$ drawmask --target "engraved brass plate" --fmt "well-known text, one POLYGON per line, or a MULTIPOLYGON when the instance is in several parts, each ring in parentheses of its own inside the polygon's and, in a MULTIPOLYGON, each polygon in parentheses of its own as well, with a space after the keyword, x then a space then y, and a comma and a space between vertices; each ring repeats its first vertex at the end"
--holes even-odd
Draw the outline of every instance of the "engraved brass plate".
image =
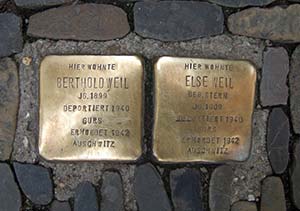
POLYGON ((40 68, 40 110, 39 151, 42 157, 49 160, 135 160, 141 155, 142 123, 143 81, 143 66, 141 60, 134 56, 46 56, 42 62, 40 68))
POLYGON ((248 158, 251 146, 251 130, 254 102, 256 75, 256 70, 249 62, 243 61, 219 60, 206 59, 184 58, 162 57, 157 62, 155 66, 155 116, 153 148, 154 154, 159 161, 166 162, 193 162, 197 161, 210 162, 239 161, 243 161, 248 158))

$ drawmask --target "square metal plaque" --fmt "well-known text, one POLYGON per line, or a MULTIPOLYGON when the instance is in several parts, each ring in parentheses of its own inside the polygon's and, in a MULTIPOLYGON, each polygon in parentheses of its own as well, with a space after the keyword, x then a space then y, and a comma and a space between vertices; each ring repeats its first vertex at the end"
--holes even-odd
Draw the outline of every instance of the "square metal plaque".
POLYGON ((215 60, 209 59, 161 57, 155 65, 155 115, 153 148, 154 154, 159 161, 166 162, 194 162, 198 161, 209 162, 242 161, 248 158, 251 146, 251 136, 252 116, 254 105, 256 74, 255 68, 248 61, 215 60))
POLYGON ((143 65, 141 60, 135 56, 79 56, 49 56, 45 57, 40 66, 40 88, 39 151, 42 157, 49 160, 135 160, 141 155, 142 125, 143 77, 143 65))

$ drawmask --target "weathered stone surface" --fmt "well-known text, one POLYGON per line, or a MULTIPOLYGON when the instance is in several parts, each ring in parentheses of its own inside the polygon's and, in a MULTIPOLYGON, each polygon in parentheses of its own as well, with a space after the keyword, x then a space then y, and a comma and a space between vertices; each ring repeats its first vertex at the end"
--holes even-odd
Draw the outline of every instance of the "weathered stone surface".
POLYGON ((298 46, 293 53, 291 61, 291 67, 289 76, 290 94, 290 110, 292 118, 292 125, 295 133, 300 134, 300 46, 298 46))
POLYGON ((261 190, 261 183, 262 179, 268 175, 272 175, 272 170, 270 165, 266 148, 266 137, 268 114, 268 110, 255 110, 253 115, 252 138, 252 146, 249 159, 244 162, 240 163, 234 163, 232 166, 234 170, 234 178, 232 188, 233 189, 231 198, 233 203, 237 201, 244 200, 254 201, 260 196, 261 190))
POLYGON ((170 1, 152 2, 139 2, 134 5, 134 18, 135 30, 140 36, 166 41, 171 41, 188 40, 196 38, 220 34, 223 32, 223 23, 224 19, 222 9, 218 6, 203 2, 175 1, 170 1))
POLYGON ((286 209, 286 203, 285 198, 283 185, 281 179, 278 177, 267 177, 267 178, 263 180, 262 187, 262 193, 260 210, 263 211, 285 211, 286 209))
POLYGON ((14 0, 14 1, 17 6, 18 7, 24 9, 37 9, 47 7, 56 6, 61 5, 66 3, 70 3, 74 0, 14 0))
POLYGON ((280 105, 280 104, 285 105, 287 104, 288 94, 288 88, 286 82, 287 77, 289 70, 289 57, 285 49, 281 47, 282 48, 268 48, 264 55, 264 61, 262 74, 262 78, 260 86, 260 96, 261 102, 263 106, 267 106, 280 105))
POLYGON ((209 206, 211 211, 229 211, 230 209, 231 201, 232 187, 231 189, 233 178, 233 171, 231 167, 226 165, 225 165, 217 167, 217 168, 213 171, 210 182, 209 189, 209 206))
POLYGON ((300 208, 300 141, 298 138, 297 140, 293 152, 293 161, 290 173, 291 189, 291 193, 294 204, 299 210, 300 208))
POLYGON ((74 211, 99 211, 99 207, 98 204, 96 191, 92 184, 88 182, 82 182, 84 183, 79 184, 77 188, 76 189, 75 194, 74 207, 74 211))
POLYGON ((247 9, 229 16, 228 21, 228 28, 232 33, 242 35, 271 40, 275 41, 288 42, 300 42, 300 27, 298 18, 297 18, 300 12, 300 4, 294 4, 285 9, 280 7, 266 8, 253 8, 247 9))
POLYGON ((69 202, 63 202, 55 200, 55 201, 52 202, 50 209, 50 211, 71 211, 71 208, 69 202))
POLYGON ((289 120, 288 118, 282 110, 281 108, 274 108, 271 113, 268 122, 267 145, 268 154, 270 162, 274 172, 277 174, 280 174, 284 172, 288 164, 289 156, 289 143, 290 133, 289 120))
POLYGON ((18 211, 20 210, 22 205, 21 196, 19 189, 14 179, 13 173, 12 172, 8 164, 4 163, 0 163, 0 200, 1 204, 0 207, 0 211, 18 211))
POLYGON ((200 211, 204 210, 203 206, 202 197, 202 190, 200 174, 197 170, 193 169, 190 169, 184 168, 182 169, 178 169, 171 172, 170 177, 170 183, 172 194, 172 198, 174 206, 174 210, 177 211, 200 211))
POLYGON ((171 206, 166 191, 165 191, 163 182, 159 174, 155 168, 150 164, 143 164, 145 165, 138 166, 136 170, 134 184, 134 189, 137 202, 140 211, 151 211, 155 210, 166 211, 171 211, 171 206))
POLYGON ((29 164, 23 164, 15 162, 14 162, 13 166, 17 177, 17 179, 23 192, 29 200, 30 199, 33 203, 41 205, 45 205, 50 203, 53 197, 53 187, 51 179, 49 170, 41 166, 29 164))
POLYGON ((119 174, 115 172, 105 172, 103 176, 103 181, 101 189, 101 211, 120 211, 124 210, 123 199, 123 191, 121 178, 119 174))
POLYGON ((257 211, 257 207, 255 202, 239 201, 235 203, 234 203, 231 209, 231 211, 257 211))
MULTIPOLYGON (((45 55, 67 54, 117 54, 130 55, 138 53, 144 57, 152 60, 162 55, 217 58, 238 59, 244 59, 252 61, 260 69, 262 65, 262 53, 265 47, 264 43, 259 40, 240 36, 224 35, 184 42, 162 42, 150 39, 143 39, 132 32, 123 39, 103 42, 85 42, 40 40, 26 44, 23 53, 16 57, 20 64, 20 90, 21 96, 16 137, 14 143, 13 159, 21 162, 34 163, 38 162, 44 166, 52 169, 55 191, 55 197, 59 200, 63 201, 67 200, 74 195, 74 191, 77 185, 84 181, 88 181, 96 185, 101 181, 103 173, 107 170, 117 169, 121 175, 124 189, 124 206, 126 211, 136 211, 137 209, 134 193, 133 182, 135 170, 136 166, 123 163, 91 162, 78 162, 74 163, 54 162, 50 162, 40 159, 37 149, 38 131, 38 81, 39 66, 41 61, 45 55)), ((258 161, 253 170, 250 168, 252 163, 245 164, 246 168, 238 167, 244 171, 240 172, 241 176, 245 172, 250 172, 252 176, 244 180, 239 180, 236 187, 240 194, 233 197, 238 200, 242 200, 251 188, 256 192, 256 184, 259 184, 261 177, 267 169, 260 160, 264 157, 264 150, 260 153, 252 152, 255 155, 252 161, 258 161), (256 178, 255 174, 256 170, 261 172, 256 178), (244 181, 248 185, 244 188, 244 181)), ((262 140, 265 134, 260 134, 254 145, 260 146, 254 149, 260 149, 262 140)), ((152 74, 149 74, 146 79, 146 85, 151 80, 152 74)), ((151 96, 152 92, 146 95, 148 103, 151 96)), ((256 118, 260 119, 265 116, 260 113, 256 118)), ((145 113, 147 119, 152 120, 148 113, 145 113)), ((147 133, 151 133, 150 127, 146 127, 147 133)), ((148 72, 152 73, 150 68, 148 72)), ((265 145, 265 139, 263 143, 265 145)))
POLYGON ((18 74, 16 64, 9 58, 0 59, 0 119, 0 160, 5 160, 9 159, 12 151, 14 136, 15 136, 17 111, 18 110, 19 96, 18 74))
POLYGON ((22 19, 17 16, 11 13, 1 13, 0 16, 0 57, 3 57, 8 56, 12 54, 20 52, 22 49, 23 44, 22 31, 22 19))
POLYGON ((79 5, 75 5, 50 9, 40 13, 38 13, 30 17, 28 29, 27 33, 29 36, 56 39, 88 40, 109 40, 119 38, 125 36, 129 31, 129 26, 126 13, 122 9, 112 5, 96 4, 83 4, 79 5))
POLYGON ((267 5, 275 1, 276 0, 209 0, 209 1, 223 6, 230 7, 234 7, 234 8, 238 7, 255 6, 262 6, 267 5))

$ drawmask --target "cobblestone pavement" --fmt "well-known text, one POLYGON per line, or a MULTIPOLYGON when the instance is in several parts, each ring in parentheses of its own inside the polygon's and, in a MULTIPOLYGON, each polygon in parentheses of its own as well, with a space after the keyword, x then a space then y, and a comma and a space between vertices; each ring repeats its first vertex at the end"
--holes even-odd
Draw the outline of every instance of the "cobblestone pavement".
POLYGON ((180 211, 295 211, 300 209, 300 44, 300 0, 220 0, 190 1, 86 0, 0 0, 0 211, 37 210, 66 211, 70 210, 81 211, 105 210, 110 211, 161 211, 169 210, 180 211), (51 54, 68 55, 73 54, 92 55, 140 55, 145 61, 145 84, 143 154, 139 160, 133 163, 103 162, 50 162, 41 158, 37 150, 39 107, 39 65, 44 57, 51 54), (253 63, 257 69, 258 76, 252 132, 252 147, 249 159, 241 163, 211 164, 197 163, 175 164, 160 164, 153 159, 152 152, 153 100, 153 62, 159 57, 164 55, 206 58, 237 59, 244 59, 253 63))

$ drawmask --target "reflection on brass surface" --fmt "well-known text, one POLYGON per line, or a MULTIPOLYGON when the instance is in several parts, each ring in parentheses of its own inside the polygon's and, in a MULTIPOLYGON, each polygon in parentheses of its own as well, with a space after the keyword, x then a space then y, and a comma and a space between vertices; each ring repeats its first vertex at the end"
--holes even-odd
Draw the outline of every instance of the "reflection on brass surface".
POLYGON ((255 92, 256 72, 255 68, 249 63, 245 61, 218 60, 206 59, 184 58, 162 57, 157 62, 155 66, 155 118, 153 148, 154 154, 159 161, 166 162, 189 162, 198 161, 211 162, 234 161, 242 161, 248 158, 251 145, 251 126, 255 92))
POLYGON ((46 56, 42 62, 40 68, 40 118, 39 151, 42 156, 49 160, 136 160, 141 154, 142 122, 142 114, 143 66, 141 60, 134 56, 46 56))

